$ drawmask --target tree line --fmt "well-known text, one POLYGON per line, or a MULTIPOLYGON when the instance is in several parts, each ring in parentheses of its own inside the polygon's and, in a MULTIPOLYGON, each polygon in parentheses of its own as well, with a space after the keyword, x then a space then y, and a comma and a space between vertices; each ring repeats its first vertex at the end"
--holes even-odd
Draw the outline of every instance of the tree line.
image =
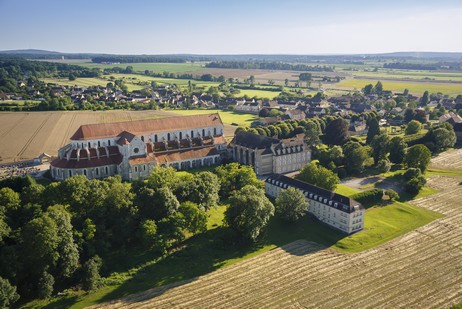
POLYGON ((279 70, 284 70, 307 71, 322 71, 333 72, 334 68, 330 66, 320 65, 314 65, 314 66, 302 64, 293 64, 281 62, 263 62, 241 61, 213 61, 206 64, 205 67, 210 68, 217 68, 240 69, 256 69, 279 70))

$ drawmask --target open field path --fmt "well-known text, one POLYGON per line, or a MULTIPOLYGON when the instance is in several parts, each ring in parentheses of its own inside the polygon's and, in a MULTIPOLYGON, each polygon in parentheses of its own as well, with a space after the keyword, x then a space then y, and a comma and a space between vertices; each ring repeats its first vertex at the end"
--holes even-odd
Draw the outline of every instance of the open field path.
POLYGON ((135 294, 123 299, 97 306, 104 308, 262 308, 442 308, 462 302, 462 208, 460 202, 462 192, 461 179, 442 177, 433 177, 429 182, 430 186, 440 190, 440 193, 410 202, 414 205, 442 213, 446 216, 375 248, 354 254, 344 254, 311 242, 300 240, 241 262, 200 277, 135 294))

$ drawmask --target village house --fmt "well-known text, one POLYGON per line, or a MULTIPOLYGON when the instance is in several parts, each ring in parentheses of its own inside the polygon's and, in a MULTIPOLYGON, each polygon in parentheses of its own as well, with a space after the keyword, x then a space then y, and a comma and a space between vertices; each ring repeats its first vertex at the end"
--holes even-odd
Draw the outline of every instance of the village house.
POLYGON ((74 175, 85 175, 88 179, 101 178, 116 175, 121 175, 122 179, 130 181, 147 177, 155 165, 170 166, 180 170, 217 164, 221 161, 221 154, 226 153, 226 142, 223 135, 224 128, 219 113, 214 114, 172 117, 159 119, 83 125, 71 136, 69 144, 61 148, 58 152, 58 157, 51 162, 51 177, 56 180, 63 180, 74 175))
POLYGON ((348 197, 323 189, 302 181, 278 174, 275 174, 268 177, 265 182, 265 191, 267 195, 273 198, 277 198, 282 191, 291 187, 301 190, 305 197, 306 202, 308 205, 307 212, 313 216, 318 220, 326 224, 331 227, 341 231, 347 234, 351 234, 360 231, 364 228, 364 222, 365 208, 358 202, 348 197))
POLYGON ((237 102, 234 108, 235 111, 243 112, 247 113, 256 114, 258 115, 261 108, 261 106, 259 102, 255 102, 254 100, 249 101, 243 100, 241 101, 237 101, 237 102))
POLYGON ((304 166, 311 161, 311 151, 304 141, 304 134, 300 134, 293 138, 283 139, 272 138, 248 132, 241 131, 236 134, 231 142, 228 146, 232 154, 233 160, 240 163, 253 166, 255 172, 258 176, 276 173, 286 173, 299 170, 304 166))

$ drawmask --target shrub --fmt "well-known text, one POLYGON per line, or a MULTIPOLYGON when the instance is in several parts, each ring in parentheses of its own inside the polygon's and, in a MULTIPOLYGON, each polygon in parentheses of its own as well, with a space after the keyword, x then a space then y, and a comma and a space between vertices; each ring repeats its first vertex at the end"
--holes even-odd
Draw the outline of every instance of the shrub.
POLYGON ((384 192, 380 189, 374 189, 370 190, 358 193, 350 197, 353 199, 362 204, 366 207, 369 207, 378 203, 382 201, 383 193, 384 192))
POLYGON ((380 173, 386 173, 390 171, 391 165, 390 161, 384 159, 379 161, 377 166, 380 173))
POLYGON ((426 180, 424 176, 422 175, 420 175, 420 176, 412 178, 405 183, 405 187, 406 191, 412 194, 417 194, 426 183, 426 180))
POLYGON ((16 291, 16 287, 11 285, 9 281, 0 277, 0 308, 7 308, 12 307, 13 304, 19 299, 19 295, 16 291))
POLYGON ((399 196, 397 192, 392 189, 387 189, 385 192, 385 196, 386 194, 389 198, 391 202, 392 201, 399 199, 399 196))
POLYGON ((404 174, 404 179, 407 181, 411 180, 410 179, 418 177, 422 175, 420 169, 418 168, 408 168, 404 174))
POLYGON ((101 285, 101 279, 99 271, 102 265, 102 261, 100 257, 98 256, 94 256, 83 265, 83 276, 82 281, 83 289, 87 291, 96 289, 100 287, 101 285))

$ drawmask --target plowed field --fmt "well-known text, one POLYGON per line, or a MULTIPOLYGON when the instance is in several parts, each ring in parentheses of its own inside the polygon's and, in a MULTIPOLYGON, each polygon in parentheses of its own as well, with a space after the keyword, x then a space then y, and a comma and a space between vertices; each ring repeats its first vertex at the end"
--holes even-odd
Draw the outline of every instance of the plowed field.
POLYGON ((462 302, 462 218, 460 198, 462 194, 460 179, 443 177, 435 177, 428 182, 430 186, 438 188, 440 193, 413 201, 412 204, 442 213, 446 216, 380 246, 357 254, 344 254, 308 241, 301 240, 200 277, 190 280, 150 290, 101 306, 107 308, 262 308, 270 307, 289 308, 445 308, 453 304, 462 302))

